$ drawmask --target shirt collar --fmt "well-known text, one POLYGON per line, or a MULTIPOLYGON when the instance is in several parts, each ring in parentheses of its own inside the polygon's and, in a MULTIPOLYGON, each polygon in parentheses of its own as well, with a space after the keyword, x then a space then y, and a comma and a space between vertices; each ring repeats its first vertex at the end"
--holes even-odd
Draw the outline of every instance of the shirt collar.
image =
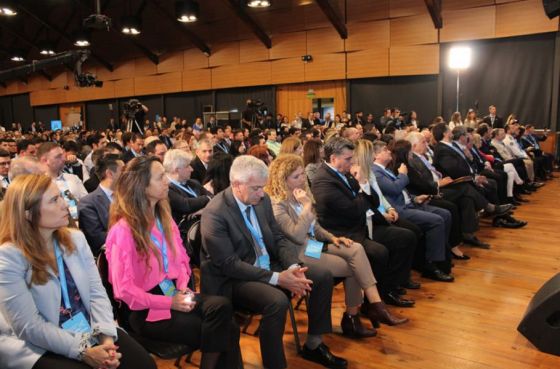
POLYGON ((105 194, 108 198, 110 200, 112 200, 113 196, 113 191, 110 189, 105 187, 100 184, 99 186, 100 188, 105 194))
POLYGON ((327 162, 325 160, 325 164, 334 171, 339 174, 343 176, 345 175, 339 171, 334 167, 327 162))
POLYGON ((246 208, 247 208, 252 205, 247 205, 245 204, 236 197, 235 194, 232 193, 233 196, 238 206, 241 211, 242 215, 245 215, 246 208))

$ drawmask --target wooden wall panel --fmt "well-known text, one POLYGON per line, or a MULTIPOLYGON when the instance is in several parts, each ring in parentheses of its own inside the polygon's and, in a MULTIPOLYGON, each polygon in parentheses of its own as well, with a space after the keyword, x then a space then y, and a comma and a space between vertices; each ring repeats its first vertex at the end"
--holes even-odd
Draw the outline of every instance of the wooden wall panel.
POLYGON ((188 49, 183 51, 184 59, 183 65, 185 70, 193 69, 208 68, 209 66, 209 58, 205 55, 198 49, 188 49))
POLYGON ((376 49, 372 49, 347 53, 347 78, 359 78, 368 77, 385 76, 389 75, 389 48, 380 48, 376 49))
POLYGON ((344 79, 346 75, 346 57, 344 53, 337 53, 333 54, 325 54, 313 55, 313 61, 308 63, 304 64, 305 72, 305 81, 314 81, 329 80, 344 79))
POLYGON ((65 86, 69 85, 69 83, 73 83, 73 81, 68 79, 68 75, 67 71, 64 71, 56 75, 51 76, 53 77, 52 81, 50 81, 49 88, 53 89, 54 88, 62 88, 65 86))
POLYGON ((403 75, 412 75, 435 74, 439 74, 439 45, 435 44, 436 45, 423 45, 409 46, 393 47, 390 49, 389 76, 403 75))
POLYGON ((447 11, 443 12, 444 25, 440 32, 440 42, 445 42, 469 40, 493 38, 495 35, 495 26, 496 6, 485 6, 476 8, 468 9, 447 11), (476 22, 472 21, 476 18, 476 22))
POLYGON ((548 32, 553 32, 558 30, 558 16, 550 20, 545 14, 541 0, 527 0, 524 1, 499 5, 496 6, 496 37, 504 37, 521 35, 548 32))
MULTIPOLYGON (((442 2, 442 10, 445 11, 463 9, 473 8, 485 6, 494 5, 495 3, 499 3, 499 1, 491 0, 446 0, 442 2)), ((444 27, 445 25, 445 17, 444 20, 444 27)), ((470 20, 476 19, 475 17, 470 20)), ((520 1, 518 0, 512 0, 515 1, 520 1)))
POLYGON ((32 106, 57 104, 66 102, 66 90, 62 89, 57 89, 34 91, 30 92, 30 103, 32 106))
POLYGON ((189 70, 183 72, 183 76, 182 87, 183 91, 187 91, 208 90, 212 88, 212 74, 210 68, 204 68, 206 69, 189 70))
POLYGON ((278 59, 294 57, 300 57, 307 54, 306 39, 306 32, 294 32, 296 33, 282 34, 278 34, 272 38, 272 47, 270 50, 270 59, 278 59))
POLYGON ((305 71, 304 64, 299 56, 294 58, 282 59, 271 61, 271 83, 276 84, 298 82, 303 82, 305 79, 305 71))
POLYGON ((157 72, 157 67, 153 62, 148 59, 144 58, 136 58, 134 61, 134 77, 143 76, 155 75, 157 72))
POLYGON ((390 45, 390 21, 388 20, 358 23, 348 24, 348 38, 345 43, 345 47, 347 51, 362 50, 380 48, 388 48, 390 45))
POLYGON ((136 77, 134 80, 135 95, 145 95, 166 93, 179 92, 182 90, 182 72, 170 73, 157 75, 136 77))
POLYGON ((50 83, 44 76, 40 75, 31 75, 28 79, 28 90, 31 91, 47 89, 50 87, 50 83))
POLYGON ((315 55, 318 54, 323 54, 339 52, 344 52, 344 41, 333 27, 329 27, 331 28, 326 28, 308 31, 307 34, 307 54, 315 55))
POLYGON ((16 80, 18 81, 10 81, 7 85, 7 89, 6 87, 7 94, 18 94, 25 93, 29 91, 29 87, 28 84, 21 82, 23 81, 16 80))
POLYGON ((250 39, 252 40, 246 40, 240 41, 240 63, 244 63, 258 61, 264 61, 269 60, 270 56, 270 52, 268 48, 261 43, 260 40, 250 39))
POLYGON ((390 20, 390 42, 391 46, 427 44, 438 42, 438 35, 430 16, 427 13, 422 15, 392 19, 390 20))
POLYGON ((309 89, 313 89, 315 93, 315 98, 334 98, 335 115, 346 109, 346 85, 344 81, 330 81, 328 82, 322 82, 284 85, 277 86, 276 105, 277 111, 288 116, 290 120, 294 119, 297 113, 300 112, 305 116, 312 111, 312 100, 307 98, 306 94, 309 89))
POLYGON ((160 58, 160 63, 156 67, 158 75, 162 73, 179 72, 184 69, 183 62, 184 62, 183 51, 174 52, 162 55, 160 58))
POLYGON ((97 69, 97 78, 104 81, 109 80, 116 80, 130 78, 134 78, 135 74, 135 60, 132 60, 117 64, 112 73, 105 68, 101 67, 97 69))
POLYGON ((115 82, 115 98, 122 97, 134 96, 135 92, 135 82, 134 78, 126 78, 128 79, 124 79, 116 81, 115 82))
POLYGON ((347 23, 362 21, 385 19, 389 18, 390 7, 389 0, 347 0, 347 23))
POLYGON ((218 66, 226 65, 239 64, 240 60, 240 54, 239 56, 240 49, 239 42, 231 42, 227 43, 217 44, 212 47, 212 53, 209 59, 209 64, 211 67, 218 66))
POLYGON ((427 13, 427 9, 424 0, 390 0, 390 18, 394 18, 411 16, 416 15, 423 14, 427 13))
POLYGON ((212 76, 212 87, 213 89, 243 86, 268 85, 271 84, 270 62, 256 62, 252 63, 234 65, 230 65, 218 67, 211 70, 212 76))

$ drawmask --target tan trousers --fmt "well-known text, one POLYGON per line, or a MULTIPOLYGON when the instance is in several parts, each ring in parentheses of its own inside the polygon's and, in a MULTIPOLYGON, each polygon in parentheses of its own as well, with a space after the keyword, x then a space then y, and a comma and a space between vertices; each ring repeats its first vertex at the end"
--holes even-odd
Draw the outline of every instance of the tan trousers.
POLYGON ((343 246, 339 247, 332 244, 328 244, 328 251, 321 253, 320 259, 305 256, 305 247, 302 247, 299 256, 301 261, 310 265, 320 265, 329 269, 334 277, 340 277, 345 278, 344 282, 345 292, 345 300, 346 306, 353 307, 361 304, 363 301, 362 291, 375 285, 376 281, 366 254, 363 247, 359 243, 355 243, 350 247, 343 246))

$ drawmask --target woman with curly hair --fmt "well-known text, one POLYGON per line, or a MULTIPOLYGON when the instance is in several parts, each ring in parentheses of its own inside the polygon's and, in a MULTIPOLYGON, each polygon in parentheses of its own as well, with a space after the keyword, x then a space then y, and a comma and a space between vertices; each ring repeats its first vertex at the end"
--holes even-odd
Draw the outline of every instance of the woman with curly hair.
POLYGON ((368 316, 374 326, 378 327, 379 322, 390 325, 404 324, 408 319, 394 316, 388 312, 379 295, 376 285, 376 281, 363 247, 347 238, 335 236, 320 226, 313 208, 313 202, 306 179, 302 157, 292 154, 282 154, 272 163, 268 180, 265 190, 269 195, 272 201, 274 214, 277 221, 286 237, 299 246, 299 254, 301 261, 307 264, 320 264, 329 268, 334 276, 344 278, 345 291, 346 311, 342 319, 341 325, 345 335, 356 337, 366 337, 375 335, 375 330, 366 329, 361 325, 358 315, 358 309, 363 300, 362 291, 365 295, 367 304, 368 316))

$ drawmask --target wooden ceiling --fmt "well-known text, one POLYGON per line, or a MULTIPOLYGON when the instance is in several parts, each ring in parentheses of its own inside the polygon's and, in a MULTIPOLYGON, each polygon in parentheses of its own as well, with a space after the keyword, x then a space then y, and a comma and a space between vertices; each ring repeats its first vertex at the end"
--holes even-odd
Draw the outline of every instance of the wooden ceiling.
MULTIPOLYGON (((265 9, 254 9, 244 6, 245 0, 198 0, 200 7, 199 21, 191 24, 183 24, 175 20, 174 0, 100 0, 101 13, 112 18, 113 27, 110 31, 96 30, 91 33, 91 42, 92 59, 110 70, 118 61, 144 56, 149 57, 156 65, 161 56, 175 50, 194 48, 211 53, 213 45, 223 42, 250 39, 260 39, 264 44, 278 34, 333 26, 339 20, 343 26, 347 19, 346 8, 369 7, 368 3, 385 4, 388 10, 389 0, 272 0, 272 6, 265 9), (132 14, 138 14, 142 23, 142 33, 137 36, 126 36, 120 32, 121 17, 132 14), (339 17, 333 24, 328 17, 324 7, 331 9, 331 16, 339 17)), ((19 65, 9 60, 13 49, 22 51, 27 61, 45 58, 38 52, 42 42, 47 41, 59 52, 78 48, 73 45, 74 36, 82 27, 82 20, 95 12, 96 0, 17 0, 15 2, 18 13, 15 17, 0 17, 0 70, 6 70, 19 65)))

